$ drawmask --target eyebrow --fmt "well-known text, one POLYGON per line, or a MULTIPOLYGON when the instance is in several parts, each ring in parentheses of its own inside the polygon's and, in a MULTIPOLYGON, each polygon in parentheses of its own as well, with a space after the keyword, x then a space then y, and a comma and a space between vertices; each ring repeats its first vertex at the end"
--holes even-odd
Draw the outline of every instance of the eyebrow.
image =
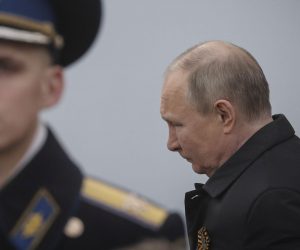
POLYGON ((166 122, 172 124, 176 123, 177 122, 171 119, 173 118, 164 117, 166 116, 161 116, 162 119, 166 122))
POLYGON ((8 65, 12 67, 14 67, 19 69, 25 66, 24 62, 18 58, 8 55, 0 55, 0 63, 3 67, 3 65, 8 65))

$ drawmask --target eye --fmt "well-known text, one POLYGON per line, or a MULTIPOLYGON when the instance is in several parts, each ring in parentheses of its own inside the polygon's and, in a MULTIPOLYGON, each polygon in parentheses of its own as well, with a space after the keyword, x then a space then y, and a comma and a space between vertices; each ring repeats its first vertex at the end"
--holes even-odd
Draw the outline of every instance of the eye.
POLYGON ((182 123, 176 122, 168 122, 168 125, 176 128, 177 127, 181 127, 184 125, 182 123))
POLYGON ((178 123, 174 123, 174 127, 182 127, 183 125, 184 124, 178 123))
POLYGON ((20 71, 22 68, 22 64, 14 60, 7 58, 0 58, 0 74, 5 74, 14 73, 20 71))

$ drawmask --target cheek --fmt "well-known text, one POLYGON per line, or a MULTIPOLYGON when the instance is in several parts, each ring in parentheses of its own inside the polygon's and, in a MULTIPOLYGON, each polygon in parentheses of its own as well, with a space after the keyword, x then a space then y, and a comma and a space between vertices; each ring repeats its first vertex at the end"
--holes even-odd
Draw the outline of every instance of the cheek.
POLYGON ((210 137, 211 135, 202 129, 198 128, 190 128, 182 132, 178 138, 180 144, 182 149, 187 156, 189 156, 195 159, 202 159, 204 155, 206 157, 209 151, 213 150, 215 144, 211 141, 210 137))
POLYGON ((32 119, 35 119, 39 110, 39 106, 40 94, 39 88, 32 86, 24 86, 22 82, 19 82, 19 85, 10 88, 6 88, 5 91, 0 88, 0 121, 3 127, 3 123, 7 123, 11 126, 26 126, 26 124, 31 123, 32 119))
POLYGON ((20 91, 19 91, 8 96, 8 98, 7 103, 11 104, 6 108, 10 108, 14 112, 19 112, 19 115, 28 115, 33 112, 35 112, 38 107, 38 105, 40 97, 37 90, 35 89, 24 89, 20 91))
POLYGON ((193 131, 192 131, 188 129, 183 129, 179 131, 178 130, 177 135, 180 146, 184 149, 182 150, 186 150, 190 151, 194 149, 197 145, 198 144, 197 135, 194 134, 193 131))
POLYGON ((3 100, 0 100, 0 150, 8 146, 13 144, 23 138, 35 128, 37 122, 38 116, 38 110, 34 100, 30 98, 34 96, 28 95, 26 99, 22 96, 18 97, 14 95, 14 97, 8 101, 3 102, 3 100))

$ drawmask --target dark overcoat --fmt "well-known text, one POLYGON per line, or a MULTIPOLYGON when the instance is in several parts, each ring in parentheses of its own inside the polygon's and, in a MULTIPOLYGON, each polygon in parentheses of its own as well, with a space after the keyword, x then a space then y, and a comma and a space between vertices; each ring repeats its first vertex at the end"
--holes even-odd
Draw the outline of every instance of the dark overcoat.
POLYGON ((190 249, 205 249, 220 250, 265 249, 296 250, 300 249, 300 141, 287 119, 282 115, 273 116, 274 121, 265 126, 256 133, 223 165, 215 173, 204 185, 196 184, 196 190, 187 193, 185 198, 187 223, 190 242, 190 249))

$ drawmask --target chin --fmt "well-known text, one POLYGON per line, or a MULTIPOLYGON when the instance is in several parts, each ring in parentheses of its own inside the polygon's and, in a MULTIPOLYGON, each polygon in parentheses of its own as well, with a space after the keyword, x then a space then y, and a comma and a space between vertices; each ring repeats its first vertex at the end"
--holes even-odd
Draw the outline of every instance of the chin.
POLYGON ((192 167, 193 171, 199 174, 205 174, 205 172, 201 166, 194 164, 192 164, 192 167))
POLYGON ((212 173, 213 175, 212 169, 203 167, 204 166, 196 165, 197 164, 192 164, 193 171, 198 174, 204 174, 208 177, 211 177, 212 173))

